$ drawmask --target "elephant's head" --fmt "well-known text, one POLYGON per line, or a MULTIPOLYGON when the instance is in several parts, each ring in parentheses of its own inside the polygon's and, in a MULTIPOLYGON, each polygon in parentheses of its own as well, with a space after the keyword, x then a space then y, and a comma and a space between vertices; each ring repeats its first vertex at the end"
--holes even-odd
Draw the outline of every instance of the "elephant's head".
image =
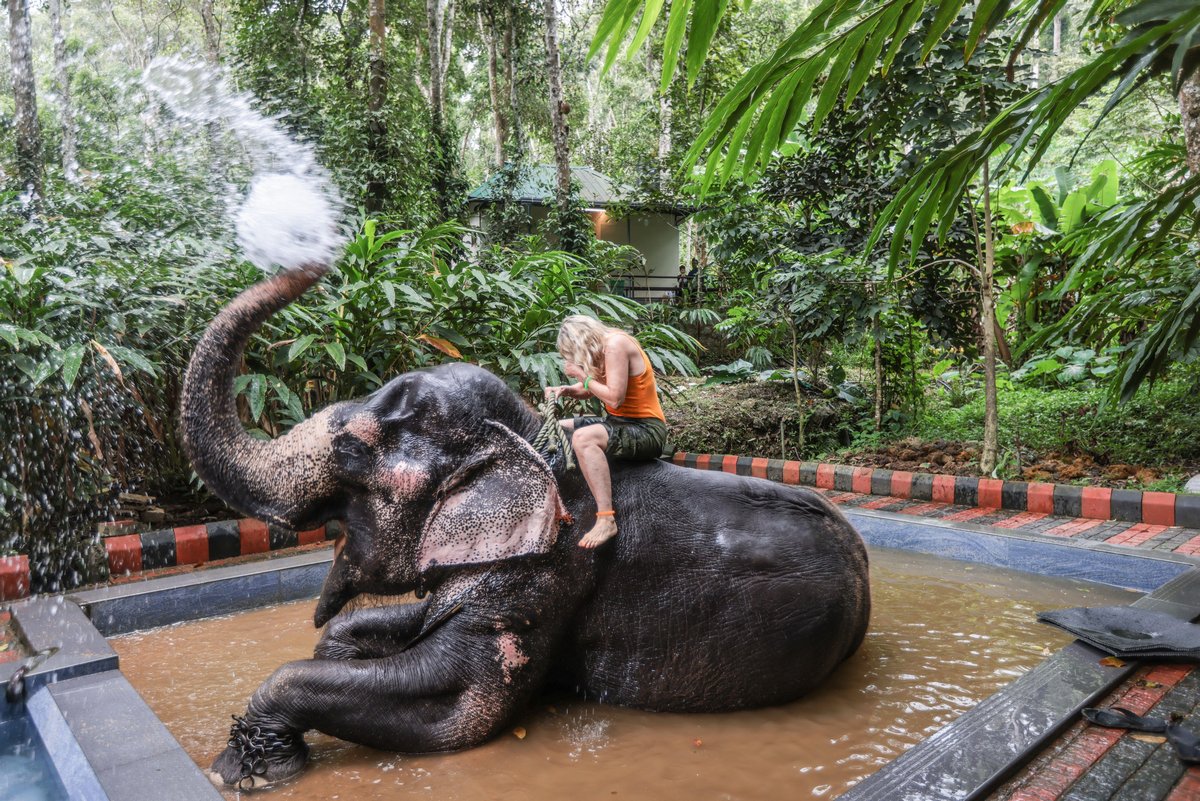
POLYGON ((304 292, 325 270, 286 271, 244 292, 219 314, 199 341, 185 376, 182 407, 183 440, 196 471, 211 490, 245 514, 292 528, 308 528, 339 517, 346 523, 346 539, 339 545, 316 612, 316 625, 322 625, 359 593, 393 594, 411 591, 441 568, 492 562, 549 551, 564 513, 553 472, 527 441, 540 425, 536 415, 495 375, 469 364, 453 364, 401 375, 365 399, 329 406, 274 441, 252 439, 239 422, 232 389, 247 339, 265 319, 304 292))

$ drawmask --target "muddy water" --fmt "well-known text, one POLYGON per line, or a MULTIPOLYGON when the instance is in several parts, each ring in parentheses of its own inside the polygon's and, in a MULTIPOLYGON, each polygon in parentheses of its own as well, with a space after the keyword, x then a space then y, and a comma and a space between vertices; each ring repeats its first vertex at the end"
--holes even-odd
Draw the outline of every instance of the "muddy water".
MULTIPOLYGON (((400 756, 309 734, 313 763, 300 778, 254 797, 261 799, 436 799, 446 801, 637 799, 732 799, 831 798, 943 726, 1068 642, 1066 636, 1033 620, 1036 611, 1054 607, 1127 603, 1136 596, 1107 588, 878 549, 871 554, 874 603, 871 630, 863 647, 814 695, 784 707, 719 715, 653 714, 556 697, 544 699, 515 720, 509 733, 480 748, 449 755, 400 756)), ((284 661, 309 657, 318 635, 311 625, 312 602, 301 602, 244 614, 169 627, 112 640, 125 674, 191 755, 205 769, 223 747, 231 713, 242 713, 254 688, 284 661)))

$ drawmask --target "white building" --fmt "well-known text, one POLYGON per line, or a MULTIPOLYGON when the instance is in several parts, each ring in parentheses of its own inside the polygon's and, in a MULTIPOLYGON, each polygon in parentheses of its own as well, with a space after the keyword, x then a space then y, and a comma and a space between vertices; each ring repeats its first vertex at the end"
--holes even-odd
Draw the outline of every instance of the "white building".
MULTIPOLYGON (((587 167, 571 167, 573 180, 578 186, 578 197, 593 222, 596 238, 633 247, 642 255, 644 263, 631 268, 629 273, 617 279, 613 289, 637 300, 657 300, 675 295, 680 272, 679 226, 692 211, 681 206, 637 203, 630 200, 634 191, 587 167)), ((507 192, 501 187, 511 176, 499 171, 469 193, 468 199, 469 223, 474 229, 487 230, 486 208, 503 198, 523 205, 527 211, 529 233, 539 232, 554 202, 555 171, 553 165, 541 164, 523 167, 507 192)))

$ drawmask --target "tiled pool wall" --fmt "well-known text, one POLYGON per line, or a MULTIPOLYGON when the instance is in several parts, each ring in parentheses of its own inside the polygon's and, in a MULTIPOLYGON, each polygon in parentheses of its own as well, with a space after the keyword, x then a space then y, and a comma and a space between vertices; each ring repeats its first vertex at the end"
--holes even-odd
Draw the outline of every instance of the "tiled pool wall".
MULTIPOLYGON (((48 749, 71 798, 123 800, 147 798, 146 787, 155 787, 154 797, 187 800, 221 797, 117 669, 117 658, 103 637, 178 622, 247 610, 317 595, 333 556, 329 548, 247 564, 220 567, 86 591, 60 599, 36 599, 13 604, 12 611, 21 636, 34 652, 57 644, 61 649, 28 674, 26 712, 48 749)), ((1099 653, 1077 642, 1054 655, 1001 692, 988 699, 842 796, 850 801, 971 799, 1023 764, 1027 756, 1076 717, 1078 708, 1103 694, 1133 668, 1100 668, 1099 653)), ((868 545, 902 549, 1048 575, 1062 576, 1153 592, 1136 603, 1190 619, 1200 613, 1200 573, 1189 558, 1071 542, 1030 534, 1001 533, 981 527, 879 512, 846 510, 868 545)))
MULTIPOLYGON (((36 598, 15 603, 10 607, 16 632, 31 653, 54 651, 22 679, 25 700, 19 704, 5 704, 4 715, 25 717, 32 732, 43 743, 69 799, 87 801, 217 801, 221 796, 120 672, 117 657, 105 637, 189 620, 226 614, 317 596, 333 555, 328 549, 263 562, 218 568, 51 598, 36 598)), ((2 665, 0 681, 6 685, 23 661, 2 665)))

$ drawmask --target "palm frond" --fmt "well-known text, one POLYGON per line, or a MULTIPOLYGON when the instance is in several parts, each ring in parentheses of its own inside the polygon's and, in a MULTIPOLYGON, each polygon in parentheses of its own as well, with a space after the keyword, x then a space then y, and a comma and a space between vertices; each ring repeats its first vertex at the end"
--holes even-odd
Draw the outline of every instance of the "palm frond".
MULTIPOLYGON (((1111 81, 1119 79, 1096 123, 1140 84, 1155 73, 1156 64, 1173 60, 1179 49, 1192 47, 1192 32, 1200 23, 1200 6, 1190 6, 1168 18, 1138 27, 1123 41, 1056 82, 1030 93, 1002 111, 986 127, 922 165, 909 179, 880 216, 867 249, 891 230, 890 270, 902 259, 906 234, 911 242, 909 257, 914 260, 936 217, 938 239, 944 238, 971 183, 986 159, 991 159, 1004 144, 1010 146, 997 161, 996 175, 1015 168, 1023 160, 1027 172, 1046 152, 1053 137, 1076 108, 1099 93, 1111 81)), ((1142 12, 1145 6, 1156 5, 1156 0, 1149 0, 1128 12, 1142 12)), ((1186 194, 1167 193, 1177 201, 1186 200, 1186 194)), ((1180 203, 1168 207, 1182 214, 1180 203)))

